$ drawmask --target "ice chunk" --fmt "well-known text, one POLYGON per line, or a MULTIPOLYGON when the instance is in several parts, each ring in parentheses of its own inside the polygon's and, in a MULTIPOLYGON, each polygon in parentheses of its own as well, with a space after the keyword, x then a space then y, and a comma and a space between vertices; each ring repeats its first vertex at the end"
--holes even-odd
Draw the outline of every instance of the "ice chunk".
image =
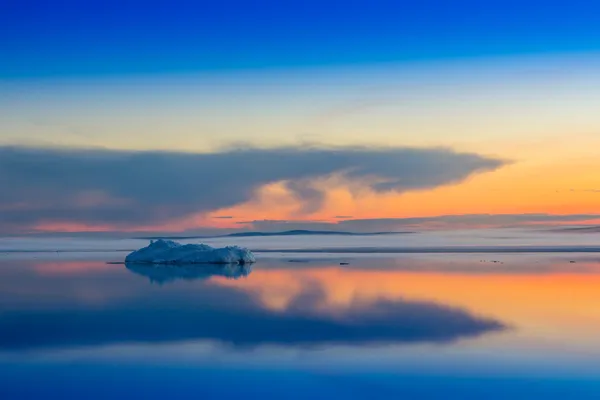
POLYGON ((216 248, 203 244, 182 244, 169 240, 164 240, 160 239, 152 242, 148 246, 133 252, 126 256, 125 263, 173 264, 248 264, 256 261, 252 252, 247 249, 236 246, 230 246, 222 248, 216 248))

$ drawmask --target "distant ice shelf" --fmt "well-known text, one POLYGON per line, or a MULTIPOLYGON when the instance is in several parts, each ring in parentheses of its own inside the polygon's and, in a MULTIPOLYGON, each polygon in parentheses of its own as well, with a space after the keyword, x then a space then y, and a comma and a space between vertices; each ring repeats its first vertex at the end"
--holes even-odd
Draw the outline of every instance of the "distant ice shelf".
POLYGON ((152 264, 248 264, 257 262, 252 252, 248 249, 236 246, 230 246, 222 248, 214 248, 208 245, 202 244, 181 244, 174 241, 161 239, 150 242, 148 246, 135 251, 126 256, 125 263, 152 264))

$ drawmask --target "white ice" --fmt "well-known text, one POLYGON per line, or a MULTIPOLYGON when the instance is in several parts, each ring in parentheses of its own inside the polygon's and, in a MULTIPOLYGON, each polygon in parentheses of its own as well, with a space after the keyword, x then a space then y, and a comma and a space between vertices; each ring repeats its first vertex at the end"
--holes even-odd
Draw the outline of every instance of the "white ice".
POLYGON ((256 261, 254 256, 250 250, 236 246, 229 246, 221 248, 214 248, 208 245, 202 244, 181 244, 174 241, 159 239, 161 240, 152 241, 148 246, 135 251, 126 256, 125 263, 179 264, 248 264, 256 261))

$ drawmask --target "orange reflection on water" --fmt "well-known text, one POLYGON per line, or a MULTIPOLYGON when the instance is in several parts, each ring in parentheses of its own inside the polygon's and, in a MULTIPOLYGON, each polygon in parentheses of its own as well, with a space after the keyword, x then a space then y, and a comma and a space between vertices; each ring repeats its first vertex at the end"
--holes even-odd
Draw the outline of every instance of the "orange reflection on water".
POLYGON ((432 301, 449 306, 463 308, 479 315, 496 319, 514 328, 518 334, 528 336, 543 336, 545 340, 572 341, 571 334, 576 334, 579 342, 599 342, 600 334, 600 273, 593 271, 598 269, 596 265, 590 265, 590 272, 530 272, 526 273, 500 272, 471 273, 467 272, 421 272, 390 270, 346 269, 335 266, 312 268, 262 270, 258 268, 246 279, 238 281, 215 278, 211 281, 215 284, 232 286, 256 296, 268 308, 284 311, 306 288, 317 288, 321 295, 319 307, 329 312, 350 307, 358 302, 399 299, 432 301))
POLYGON ((32 268, 38 275, 65 275, 86 274, 97 271, 107 271, 115 268, 115 265, 99 261, 58 261, 54 262, 44 262, 33 264, 32 268))

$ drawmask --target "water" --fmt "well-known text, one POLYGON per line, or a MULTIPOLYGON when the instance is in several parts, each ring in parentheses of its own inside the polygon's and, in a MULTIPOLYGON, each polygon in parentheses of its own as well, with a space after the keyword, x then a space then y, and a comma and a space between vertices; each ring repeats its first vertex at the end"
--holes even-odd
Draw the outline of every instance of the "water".
MULTIPOLYGON (((250 248, 251 250, 264 249, 270 250, 287 249, 317 250, 322 248, 337 249, 368 249, 372 253, 401 248, 425 249, 429 248, 461 246, 472 247, 534 247, 559 246, 564 248, 594 246, 600 248, 600 232, 592 233, 568 233, 543 229, 518 229, 487 229, 448 231, 435 231, 410 234, 395 234, 372 236, 343 236, 327 235, 251 237, 234 238, 230 237, 178 240, 183 243, 204 243, 214 246, 238 245, 250 248)), ((117 250, 125 250, 132 251, 148 244, 148 240, 138 239, 92 238, 36 237, 6 237, 0 239, 0 253, 19 251, 33 252, 44 251, 53 252, 84 251, 111 252, 117 250)))
MULTIPOLYGON (((264 254, 251 269, 230 267, 139 267, 105 263, 122 259, 125 253, 117 252, 5 253, 0 258, 0 399, 53 398, 299 398, 538 398, 599 398, 600 387, 600 256, 593 253, 525 254, 264 254)), ((309 243, 309 239, 257 239, 256 245, 288 246, 315 248, 324 238, 309 243)), ((96 242, 95 250, 111 248, 112 244, 96 242)))

